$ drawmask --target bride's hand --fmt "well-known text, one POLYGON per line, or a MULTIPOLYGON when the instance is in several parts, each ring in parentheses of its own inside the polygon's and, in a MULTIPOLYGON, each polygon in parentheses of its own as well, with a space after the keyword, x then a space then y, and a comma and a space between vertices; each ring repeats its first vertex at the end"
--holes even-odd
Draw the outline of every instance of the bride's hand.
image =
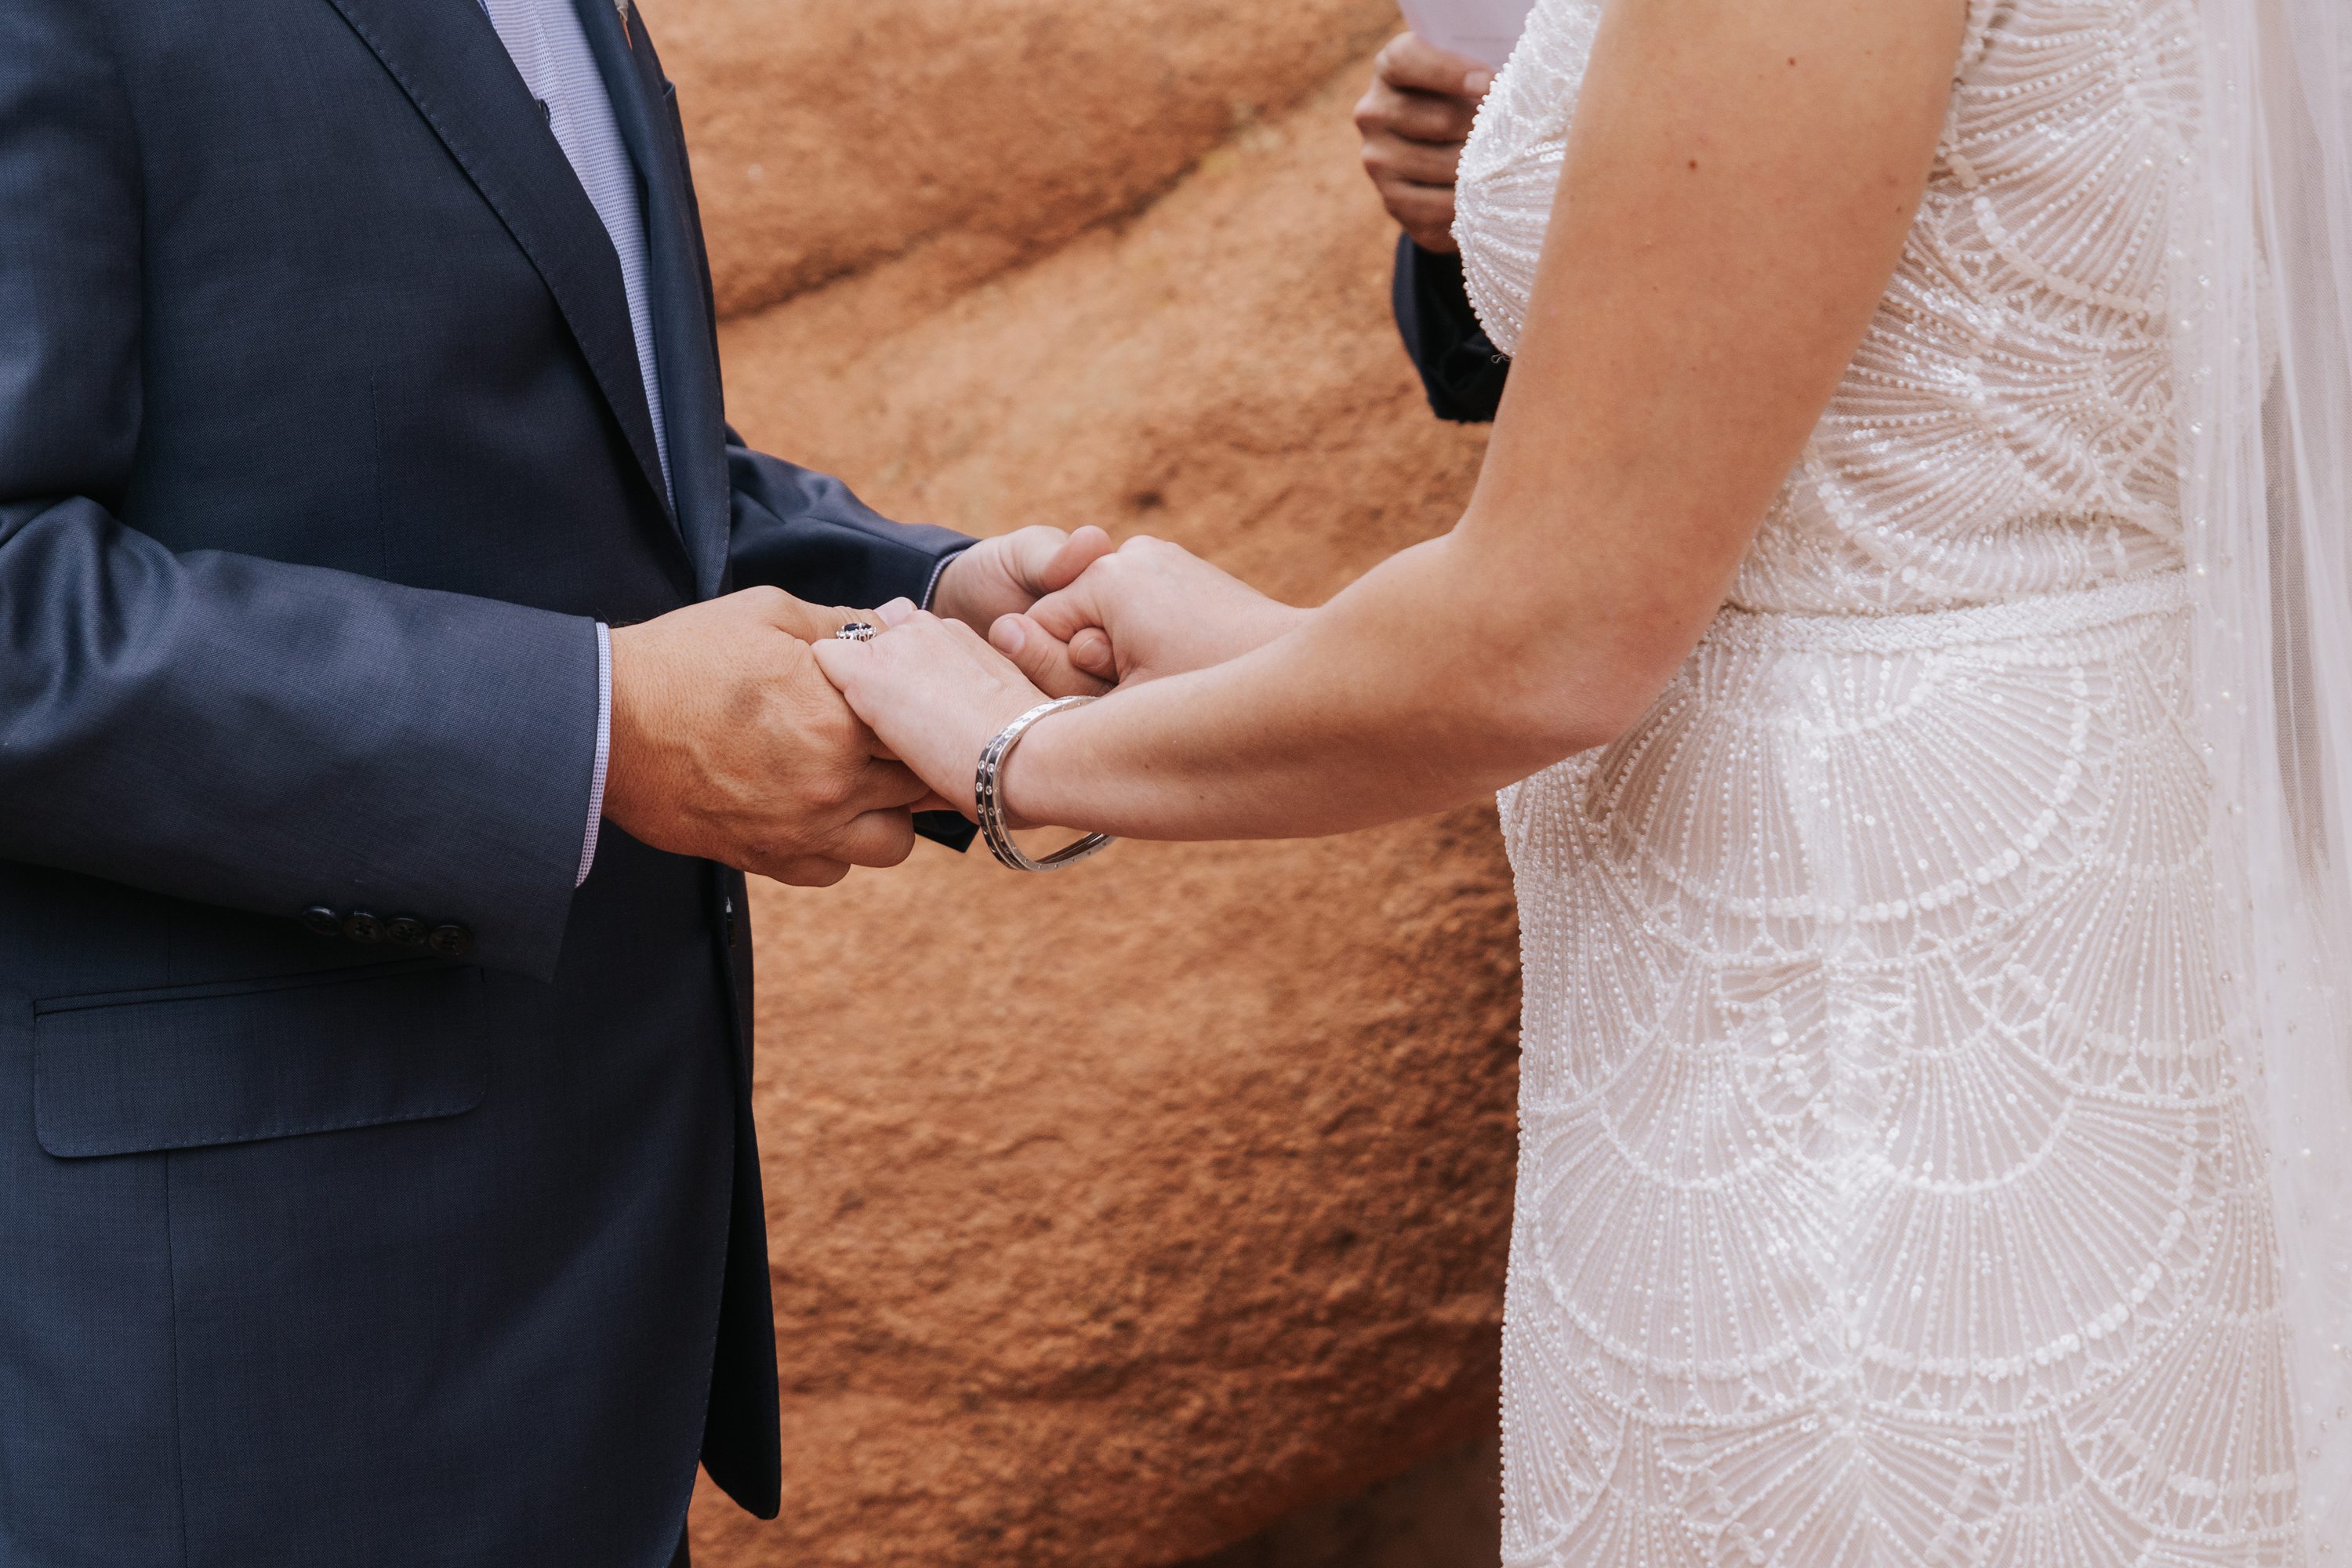
POLYGON ((1095 691, 1113 683, 1131 684, 1224 662, 1274 640, 1307 613, 1279 603, 1172 542, 1143 535, 1096 562, 1070 586, 1040 599, 1026 614, 1007 615, 993 625, 990 640, 1038 687, 1056 693, 1095 691))
POLYGON ((819 667, 892 755, 920 777, 948 807, 973 817, 976 765, 986 744, 1011 721, 1049 699, 967 625, 915 610, 901 600, 878 613, 887 628, 867 643, 829 639, 813 644, 819 667))

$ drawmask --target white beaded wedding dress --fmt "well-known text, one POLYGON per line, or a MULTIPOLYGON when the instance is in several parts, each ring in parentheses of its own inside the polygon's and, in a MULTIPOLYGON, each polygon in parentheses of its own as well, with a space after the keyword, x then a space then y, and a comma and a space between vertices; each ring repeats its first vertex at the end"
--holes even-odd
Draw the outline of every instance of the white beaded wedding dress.
MULTIPOLYGON (((2183 487, 2203 483, 2181 400, 2187 242, 2201 203, 2211 85, 2196 0, 1976 0, 1927 201, 1877 319, 1700 647, 1633 734, 1507 791, 1502 808, 1523 910, 1526 994, 1520 1173, 1505 1342, 1506 1560, 1516 1568, 2247 1565, 2323 1562, 2315 1494, 2343 1490, 2339 1396, 2320 1387, 2340 1324, 2289 1307, 2346 1283, 2282 1241, 2281 1214, 2352 1229, 2340 1190, 2318 1214, 2280 1177, 2279 1075, 2263 1068, 2265 994, 2243 979, 2241 845, 2216 826, 2197 621, 2209 599, 2183 487)), ((1464 163, 1457 232, 1475 302, 1506 353, 1524 319, 1600 0, 1545 0, 1488 100, 1464 163)))

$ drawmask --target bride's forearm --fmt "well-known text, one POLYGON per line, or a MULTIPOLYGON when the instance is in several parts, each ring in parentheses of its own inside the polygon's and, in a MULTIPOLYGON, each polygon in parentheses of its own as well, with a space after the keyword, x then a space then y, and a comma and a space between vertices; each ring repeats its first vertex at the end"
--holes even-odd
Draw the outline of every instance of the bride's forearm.
POLYGON ((1015 754, 1004 776, 1007 805, 1019 818, 1142 837, 1185 839, 1305 837, 1343 832, 1448 807, 1477 797, 1610 736, 1624 721, 1620 683, 1596 659, 1580 680, 1562 668, 1558 627, 1524 627, 1455 537, 1423 544, 1387 562, 1274 641, 1228 664, 1157 681, 1039 724, 1015 754))
POLYGON ((1696 644, 1879 309, 1916 218, 1942 129, 1963 16, 1950 0, 1823 0, 1769 5, 1611 5, 1581 93, 1512 378, 1470 510, 1452 534, 1385 563, 1286 636, 1233 662, 1125 692, 1039 725, 1007 769, 1007 803, 1023 817, 1134 836, 1186 838, 1304 835, 1347 830, 1458 804, 1623 732, 1696 644), (1802 93, 1792 96, 1776 59, 1800 69, 1794 37, 1804 36, 1802 93))

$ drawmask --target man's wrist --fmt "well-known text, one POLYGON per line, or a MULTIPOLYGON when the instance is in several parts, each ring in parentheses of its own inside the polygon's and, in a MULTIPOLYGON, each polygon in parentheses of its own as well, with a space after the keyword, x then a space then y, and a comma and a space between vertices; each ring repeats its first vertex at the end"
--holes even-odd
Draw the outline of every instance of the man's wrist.
POLYGON ((939 615, 945 618, 961 618, 951 614, 947 606, 950 597, 946 591, 955 566, 966 558, 976 544, 976 541, 943 557, 935 566, 918 603, 918 607, 939 615))

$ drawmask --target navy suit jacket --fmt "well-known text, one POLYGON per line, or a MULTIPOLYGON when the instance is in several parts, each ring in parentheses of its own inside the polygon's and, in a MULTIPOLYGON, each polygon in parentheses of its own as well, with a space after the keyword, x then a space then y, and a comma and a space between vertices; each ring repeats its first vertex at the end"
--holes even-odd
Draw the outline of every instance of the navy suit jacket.
POLYGON ((748 451, 725 428, 708 273, 676 104, 649 38, 606 0, 578 0, 642 180, 676 506, 665 496, 617 262, 604 228, 476 0, 5 0, 0 6, 0 1565, 17 1568, 284 1568, 667 1564, 700 1458, 745 1507, 772 1515, 779 1491, 776 1384, 761 1197, 749 1110, 750 968, 741 879, 606 831, 592 879, 574 894, 595 743, 595 620, 626 624, 754 583, 845 605, 919 594, 961 537, 883 521, 834 480, 748 451))

